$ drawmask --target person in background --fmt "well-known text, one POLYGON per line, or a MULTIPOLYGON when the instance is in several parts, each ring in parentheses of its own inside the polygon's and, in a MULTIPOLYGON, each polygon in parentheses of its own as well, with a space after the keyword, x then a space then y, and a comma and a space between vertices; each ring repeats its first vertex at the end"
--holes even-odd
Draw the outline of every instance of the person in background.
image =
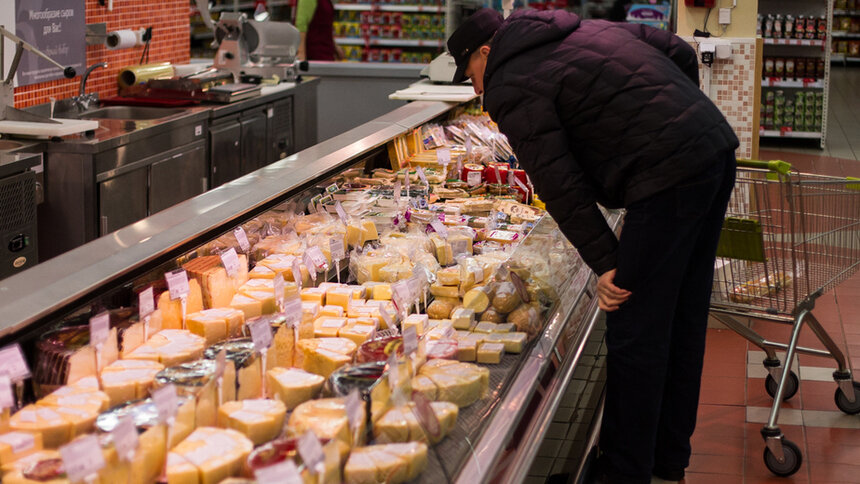
POLYGON ((599 307, 607 312, 607 377, 604 412, 599 444, 602 481, 630 484, 650 483, 653 476, 672 481, 682 480, 691 455, 690 438, 695 427, 716 248, 727 204, 734 185, 738 139, 719 109, 700 91, 696 51, 674 34, 642 25, 582 19, 562 10, 548 11, 520 10, 504 20, 498 12, 485 8, 468 17, 446 43, 457 64, 454 83, 470 78, 476 94, 483 94, 484 107, 506 136, 548 210, 589 267, 598 275, 599 307), (616 238, 597 205, 627 209, 620 239, 616 238))
POLYGON ((295 24, 301 35, 301 39, 297 57, 301 60, 310 60, 331 61, 343 59, 343 53, 340 47, 335 43, 333 27, 335 12, 331 0, 298 0, 295 24))

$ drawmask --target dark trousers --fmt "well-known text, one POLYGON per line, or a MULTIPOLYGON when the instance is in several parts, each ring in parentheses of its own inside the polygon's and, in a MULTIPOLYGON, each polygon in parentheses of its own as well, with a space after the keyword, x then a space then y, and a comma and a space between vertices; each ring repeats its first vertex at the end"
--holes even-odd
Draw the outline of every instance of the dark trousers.
POLYGON ((632 295, 619 309, 607 314, 607 377, 605 407, 600 439, 601 463, 611 482, 649 483, 652 475, 666 475, 666 470, 680 474, 688 465, 691 452, 690 439, 695 428, 716 248, 728 201, 734 184, 736 164, 734 153, 727 153, 705 173, 677 186, 628 206, 619 242, 616 285, 631 291, 632 295))

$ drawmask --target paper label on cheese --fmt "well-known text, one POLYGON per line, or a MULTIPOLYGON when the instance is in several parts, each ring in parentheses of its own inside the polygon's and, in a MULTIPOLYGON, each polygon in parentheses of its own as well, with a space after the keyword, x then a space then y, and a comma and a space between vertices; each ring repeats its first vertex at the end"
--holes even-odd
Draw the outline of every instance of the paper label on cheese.
POLYGON ((229 277, 234 277, 238 272, 240 268, 240 262, 237 254, 234 248, 231 248, 221 254, 222 263, 229 277))
POLYGON ((110 328, 109 329, 110 322, 109 313, 105 311, 89 319, 90 340, 90 344, 97 348, 102 346, 108 339, 110 328))
POLYGON ((139 293, 139 316, 141 320, 152 314, 155 310, 154 295, 153 287, 149 287, 139 293))
POLYGON ((303 461, 311 472, 315 474, 319 473, 323 470, 324 460, 324 452, 318 438, 311 430, 301 436, 297 444, 298 451, 303 461))
POLYGON ((469 270, 472 273, 474 277, 474 281, 476 284, 483 281, 484 275, 484 271, 482 267, 472 265, 469 270))
POLYGON ((87 435, 59 448, 59 450, 67 477, 72 482, 78 482, 87 480, 98 474, 99 471, 106 465, 102 451, 98 439, 95 435, 87 435))
POLYGON ((444 225, 439 219, 434 217, 430 222, 430 224, 434 231, 442 238, 447 239, 448 237, 448 229, 444 225))
POLYGON ((32 434, 25 432, 10 432, 5 434, 0 435, 0 443, 4 443, 10 446, 15 454, 27 451, 35 447, 35 439, 32 434))
POLYGON ((285 300, 283 304, 283 313, 285 316, 285 323, 299 323, 302 319, 302 302, 300 297, 292 297, 285 300))
POLYGON ((452 249, 452 255, 456 258, 458 255, 463 254, 469 255, 468 248, 469 244, 468 240, 464 239, 454 239, 449 241, 452 249))
POLYGON ((226 365, 226 349, 222 348, 218 353, 215 360, 216 364, 214 377, 217 379, 223 376, 226 365))
POLYGON ((424 393, 415 390, 412 395, 412 399, 415 404, 414 409, 415 414, 423 430, 432 438, 436 438, 441 436, 441 430, 439 422, 429 400, 424 393))
POLYGON ((394 184, 393 195, 394 201, 396 206, 399 206, 401 197, 401 193, 402 185, 400 180, 396 180, 394 184))
POLYGON ((451 152, 449 148, 438 148, 436 152, 437 156, 437 161, 440 165, 447 166, 451 161, 451 152))
POLYGON ((321 327, 326 328, 339 328, 343 326, 344 326, 345 322, 344 320, 338 319, 326 319, 321 323, 321 327))
POLYGON ((417 331, 415 326, 409 326, 403 330, 403 336, 404 354, 408 356, 418 350, 418 338, 417 331))
POLYGON ((178 399, 175 386, 171 383, 157 389, 152 392, 152 398, 157 410, 158 416, 158 421, 164 423, 172 423, 176 415, 178 404, 178 399))
POLYGON ((295 464, 291 459, 287 459, 276 464, 267 467, 259 468, 254 471, 255 480, 260 483, 283 484, 305 484, 295 464))
POLYGON ((474 187, 480 185, 482 180, 482 175, 480 171, 472 171, 467 173, 467 183, 470 187, 474 187))
POLYGON ((282 273, 278 273, 275 277, 273 283, 276 303, 279 309, 283 309, 285 301, 284 300, 284 289, 285 283, 282 273))
POLYGON ((13 383, 30 377, 30 371, 27 364, 20 346, 18 343, 16 343, 0 349, 0 375, 6 375, 13 383))
POLYGON ((348 218, 346 213, 340 201, 335 202, 335 208, 336 212, 344 225, 348 225, 348 218))
POLYGON ((303 263, 307 268, 312 281, 316 282, 317 276, 317 268, 313 260, 307 250, 303 255, 303 263))
POLYGON ((272 342, 273 338, 271 327, 268 321, 263 319, 249 323, 248 325, 255 348, 261 352, 268 349, 272 342))
POLYGON ((247 234, 241 226, 237 227, 233 230, 233 233, 241 250, 246 253, 250 250, 250 243, 247 237, 247 234))
POLYGON ((12 388, 11 381, 8 376, 2 375, 0 378, 0 410, 7 408, 13 408, 15 404, 12 388))
POLYGON ((139 444, 137 429, 131 416, 125 416, 120 418, 115 428, 111 433, 112 439, 117 453, 120 457, 128 462, 132 461, 139 444))
POLYGON ((327 263, 327 261, 323 253, 319 247, 314 246, 307 249, 305 253, 309 258, 313 267, 319 272, 321 272, 325 270, 327 263))
POLYGON ((180 269, 172 272, 165 273, 165 276, 171 301, 187 296, 190 290, 187 274, 185 270, 180 269))
POLYGON ((293 275, 293 279, 299 291, 301 291, 303 278, 302 277, 300 262, 298 258, 293 258, 291 266, 291 270, 293 275))
POLYGON ((332 260, 337 261, 345 258, 345 252, 344 243, 342 238, 334 237, 329 240, 329 246, 332 260))
POLYGON ((345 406, 350 429, 351 429, 353 435, 358 431, 365 416, 365 407, 358 393, 357 389, 352 389, 346 397, 345 406))

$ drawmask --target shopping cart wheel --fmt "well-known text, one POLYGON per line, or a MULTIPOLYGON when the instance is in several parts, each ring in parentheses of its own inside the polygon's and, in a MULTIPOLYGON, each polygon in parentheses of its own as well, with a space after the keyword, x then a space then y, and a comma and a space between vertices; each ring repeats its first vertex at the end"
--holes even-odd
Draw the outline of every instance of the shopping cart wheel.
POLYGON ((850 402, 847 397, 843 392, 841 388, 837 388, 835 392, 835 402, 837 407, 843 412, 850 415, 854 415, 860 413, 860 383, 854 381, 853 383, 854 398, 854 402, 850 402))
MULTIPOLYGON (((789 373, 789 378, 786 383, 786 386, 783 393, 783 401, 787 401, 795 395, 799 387, 799 379, 796 373, 791 369, 789 373)), ((779 383, 768 373, 765 383, 765 388, 770 397, 774 398, 779 383)))
POLYGON ((783 437, 781 440, 784 460, 781 462, 776 458, 769 448, 765 447, 763 456, 766 467, 774 474, 781 477, 787 477, 793 475, 800 467, 802 463, 802 453, 797 445, 783 437))

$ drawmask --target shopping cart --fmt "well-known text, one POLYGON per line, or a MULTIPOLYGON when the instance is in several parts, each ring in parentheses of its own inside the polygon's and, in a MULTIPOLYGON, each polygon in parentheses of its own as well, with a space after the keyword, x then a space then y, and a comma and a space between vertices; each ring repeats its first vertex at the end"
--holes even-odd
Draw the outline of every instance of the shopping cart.
POLYGON ((765 440, 764 461, 769 470, 780 477, 795 474, 801 464, 802 456, 799 447, 784 437, 777 424, 781 402, 793 396, 798 390, 799 380, 791 365, 796 353, 832 357, 838 365, 832 376, 836 382, 835 403, 846 414, 860 414, 860 384, 854 381, 843 353, 812 313, 816 299, 856 272, 860 266, 860 180, 798 173, 787 163, 779 161, 766 162, 739 160, 736 185, 727 212, 717 253, 711 308, 711 315, 767 353, 763 363, 767 371, 766 390, 774 399, 767 423, 761 433, 765 440), (766 340, 737 318, 779 322, 793 325, 788 344, 766 340), (797 346, 803 325, 809 327, 826 349, 818 349, 797 346), (781 364, 776 349, 785 350, 785 364, 781 364))

